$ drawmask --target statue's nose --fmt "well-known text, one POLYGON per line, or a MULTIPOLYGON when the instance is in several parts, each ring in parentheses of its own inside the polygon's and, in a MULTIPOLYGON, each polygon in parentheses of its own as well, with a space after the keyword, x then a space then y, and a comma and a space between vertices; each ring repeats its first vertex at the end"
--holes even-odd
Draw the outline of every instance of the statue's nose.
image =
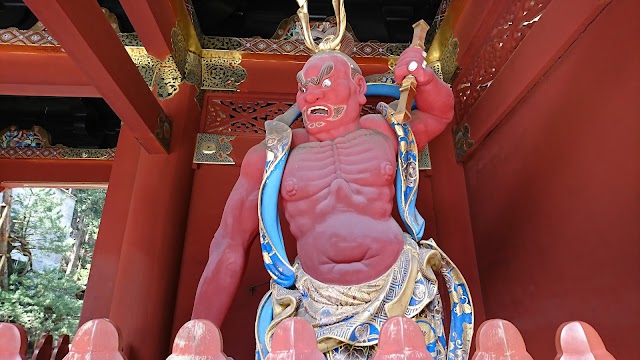
POLYGON ((314 103, 320 99, 324 97, 324 95, 322 91, 320 90, 309 90, 306 94, 305 100, 309 103, 314 103))

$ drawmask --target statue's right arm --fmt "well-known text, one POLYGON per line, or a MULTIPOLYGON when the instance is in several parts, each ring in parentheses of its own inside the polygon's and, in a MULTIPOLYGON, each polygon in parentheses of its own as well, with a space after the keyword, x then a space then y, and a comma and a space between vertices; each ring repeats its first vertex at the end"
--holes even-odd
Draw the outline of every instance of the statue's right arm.
POLYGON ((214 236, 209 249, 209 259, 201 278, 196 294, 192 315, 192 319, 207 319, 220 327, 231 305, 234 298, 244 271, 249 248, 258 234, 258 196, 266 159, 266 147, 263 142, 249 150, 243 160, 239 178, 231 192, 224 209, 220 225, 214 236))

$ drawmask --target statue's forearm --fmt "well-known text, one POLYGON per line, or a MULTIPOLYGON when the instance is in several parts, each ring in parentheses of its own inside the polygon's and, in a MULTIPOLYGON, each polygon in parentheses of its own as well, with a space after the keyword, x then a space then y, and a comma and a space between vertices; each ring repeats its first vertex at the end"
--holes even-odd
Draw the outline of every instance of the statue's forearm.
POLYGON ((200 318, 210 320, 220 327, 231 306, 244 271, 248 250, 258 231, 258 223, 257 206, 262 170, 264 166, 266 156, 263 144, 250 149, 243 162, 241 174, 228 199, 222 217, 220 225, 211 243, 209 251, 209 260, 200 280, 193 309, 192 318, 200 318))
POLYGON ((227 239, 222 239, 219 231, 212 241, 209 261, 202 275, 195 299, 192 316, 193 319, 206 319, 211 321, 219 327, 222 325, 223 321, 231 306, 236 293, 238 289, 245 265, 246 259, 245 249, 240 241, 234 241, 227 239))
POLYGON ((417 86, 415 98, 417 109, 432 116, 443 119, 448 123, 453 118, 454 108, 454 99, 453 94, 448 84, 438 78, 435 78, 427 84, 417 86))

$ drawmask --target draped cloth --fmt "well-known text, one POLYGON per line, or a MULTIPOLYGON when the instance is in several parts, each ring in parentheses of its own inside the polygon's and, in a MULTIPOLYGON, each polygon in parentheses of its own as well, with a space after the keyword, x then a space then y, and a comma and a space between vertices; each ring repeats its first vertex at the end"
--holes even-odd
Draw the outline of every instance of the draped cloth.
POLYGON ((272 281, 270 291, 265 296, 265 301, 271 301, 273 306, 273 319, 268 328, 262 344, 257 338, 258 348, 257 355, 264 360, 270 348, 270 340, 277 325, 285 319, 294 316, 305 318, 315 330, 319 348, 328 359, 373 359, 382 325, 390 317, 402 315, 414 319, 423 332, 428 349, 436 360, 452 359, 467 359, 473 327, 471 300, 464 280, 456 267, 431 239, 417 243, 405 233, 405 245, 397 261, 385 274, 374 280, 363 284, 348 286, 325 284, 314 279, 304 271, 299 261, 294 262, 295 279, 295 289, 285 288, 272 281), (452 317, 456 316, 463 321, 454 322, 450 336, 448 357, 443 322, 443 310, 434 269, 441 272, 446 282, 452 304, 452 317), (454 331, 457 326, 460 331, 454 331))

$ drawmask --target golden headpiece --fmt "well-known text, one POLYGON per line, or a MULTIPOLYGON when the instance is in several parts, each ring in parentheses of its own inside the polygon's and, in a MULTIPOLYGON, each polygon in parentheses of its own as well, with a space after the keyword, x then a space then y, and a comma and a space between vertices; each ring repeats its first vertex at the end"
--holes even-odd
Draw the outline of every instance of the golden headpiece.
POLYGON ((332 0, 334 10, 336 18, 337 31, 335 35, 327 35, 318 45, 314 42, 309 21, 308 4, 308 0, 297 0, 297 2, 300 7, 297 12, 302 27, 305 45, 315 52, 330 50, 339 50, 343 36, 346 30, 347 21, 346 20, 346 14, 344 6, 344 0, 332 0))

